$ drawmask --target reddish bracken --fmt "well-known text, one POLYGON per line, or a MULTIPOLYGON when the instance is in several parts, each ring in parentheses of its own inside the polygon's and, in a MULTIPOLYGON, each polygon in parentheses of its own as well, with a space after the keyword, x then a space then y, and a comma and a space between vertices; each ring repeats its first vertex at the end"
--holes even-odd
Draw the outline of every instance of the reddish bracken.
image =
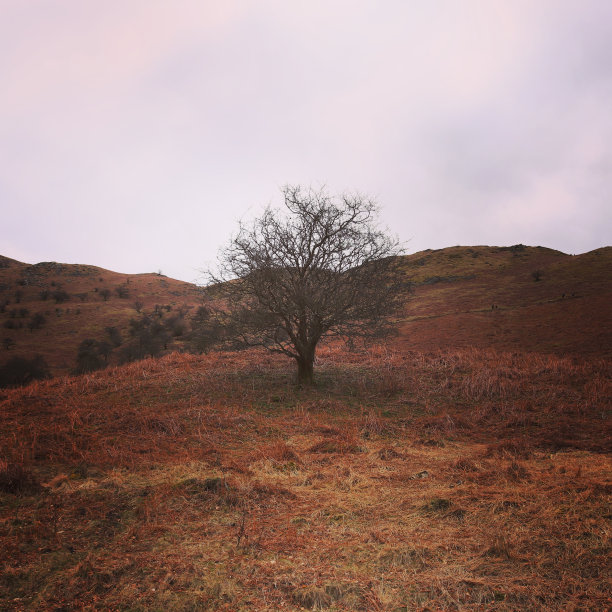
POLYGON ((5 392, 0 407, 1 472, 0 539, 4 565, 0 578, 0 608, 20 610, 71 609, 274 610, 327 605, 334 609, 603 610, 611 603, 606 570, 609 558, 610 430, 605 417, 609 409, 612 367, 608 361, 471 350, 403 354, 381 347, 358 353, 327 345, 321 350, 317 365, 319 384, 310 389, 294 386, 292 363, 261 353, 175 354, 85 376, 60 378, 5 392))

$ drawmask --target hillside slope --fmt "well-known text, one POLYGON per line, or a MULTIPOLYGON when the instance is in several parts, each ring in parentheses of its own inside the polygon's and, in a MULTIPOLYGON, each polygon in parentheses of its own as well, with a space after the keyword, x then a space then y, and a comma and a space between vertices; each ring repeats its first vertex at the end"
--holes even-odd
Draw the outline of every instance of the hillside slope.
POLYGON ((191 309, 200 303, 200 293, 195 285, 176 280, 154 273, 132 275, 117 273, 93 266, 46 262, 30 265, 5 258, 0 258, 0 348, 3 352, 0 362, 13 355, 29 356, 38 353, 44 356, 54 374, 66 373, 74 368, 77 349, 81 341, 87 338, 102 340, 106 337, 105 328, 115 326, 126 338, 129 320, 138 315, 138 311, 151 312, 156 305, 164 306, 164 312, 191 309), (38 328, 31 329, 31 320, 40 312, 46 321, 38 328), (8 337, 14 343, 7 349, 8 337))
MULTIPOLYGON (((575 256, 544 248, 516 245, 512 247, 457 247, 419 252, 402 258, 407 280, 406 308, 398 320, 398 337, 392 342, 402 350, 452 349, 470 347, 531 351, 557 354, 612 355, 612 283, 612 248, 608 247, 575 256)), ((200 293, 195 285, 153 274, 126 275, 87 265, 72 265, 49 262, 30 265, 0 256, 0 364, 13 355, 43 354, 54 374, 68 373, 74 367, 78 345, 86 338, 104 340, 106 327, 115 326, 126 339, 130 319, 138 316, 137 310, 151 313, 156 305, 163 306, 164 313, 188 313, 200 304, 200 293), (31 321, 38 312, 46 319, 38 329, 31 321)), ((185 345, 179 335, 167 349, 179 350, 185 345)))
POLYGON ((316 388, 298 388, 284 358, 256 351, 210 353, 203 356, 174 354, 78 377, 63 377, 0 393, 0 548, 5 552, 0 574, 0 610, 301 610, 305 609, 356 610, 607 610, 610 604, 609 561, 610 552, 611 430, 604 416, 610 405, 611 361, 477 350, 402 353, 384 349, 353 353, 323 346, 320 352, 316 388))
POLYGON ((543 248, 517 245, 513 247, 457 247, 418 253, 405 257, 406 274, 414 283, 413 293, 407 303, 398 341, 403 348, 420 349, 477 347, 562 354, 582 354, 608 356, 612 355, 612 248, 606 247, 585 254, 574 256, 543 248))

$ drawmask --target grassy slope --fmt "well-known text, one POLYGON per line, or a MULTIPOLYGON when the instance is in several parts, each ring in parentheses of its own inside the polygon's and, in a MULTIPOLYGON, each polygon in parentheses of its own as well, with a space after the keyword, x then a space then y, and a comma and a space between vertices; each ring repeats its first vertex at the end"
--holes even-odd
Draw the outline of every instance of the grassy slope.
POLYGON ((577 256, 572 256, 539 247, 526 247, 520 250, 494 247, 457 247, 434 252, 418 253, 406 258, 406 272, 417 284, 413 295, 408 302, 400 336, 401 346, 411 349, 458 348, 471 346, 488 347, 504 350, 524 350, 558 354, 599 355, 610 357, 612 353, 612 309, 608 308, 612 300, 612 248, 608 247, 577 256), (531 274, 537 270, 541 270, 541 281, 535 282, 531 274), (441 278, 440 282, 430 282, 437 277, 441 278))
POLYGON ((126 334, 129 319, 138 315, 134 306, 136 301, 142 302, 144 310, 150 312, 156 304, 172 306, 175 310, 182 306, 193 307, 200 303, 200 296, 196 286, 155 274, 144 274, 130 275, 117 273, 92 266, 49 263, 42 263, 31 266, 3 258, 0 262, 0 301, 10 300, 5 313, 0 315, 0 326, 10 319, 10 309, 28 308, 29 313, 26 318, 14 320, 25 324, 22 329, 12 329, 0 328, 0 338, 11 337, 17 344, 9 351, 4 350, 1 360, 13 355, 23 355, 42 354, 48 362, 54 374, 64 374, 74 368, 78 345, 84 338, 105 339, 105 326, 116 326, 126 334), (51 296, 42 301, 40 294, 45 289, 52 292, 60 287, 72 296, 68 302, 57 304, 51 296), (27 327, 27 320, 38 311, 46 316, 47 322, 41 329, 30 331, 27 327), (114 289, 125 285, 129 292, 128 298, 120 298, 114 289), (104 289, 110 289, 111 296, 105 301, 100 292, 104 289), (16 291, 23 293, 20 302, 16 303, 16 291))
MULTIPOLYGON (((611 401, 609 248, 574 257, 545 249, 506 250, 492 247, 455 248, 406 256, 407 274, 416 284, 393 347, 349 354, 329 347, 320 350, 317 389, 295 389, 291 364, 263 353, 213 354, 203 357, 175 354, 81 377, 64 377, 1 393, 0 402, 0 547, 4 552, 0 574, 0 609, 230 610, 324 608, 335 610, 541 610, 605 610, 612 604, 606 571, 610 548, 610 407, 611 401), (542 281, 535 282, 530 273, 541 269, 542 281)), ((147 305, 198 300, 190 286, 153 275, 130 276, 130 299, 102 301, 93 288, 123 284, 128 277, 87 267, 49 267, 39 284, 15 285, 29 267, 11 261, 2 271, 7 296, 21 288, 31 312, 46 304, 56 318, 47 327, 18 338, 28 350, 56 350, 69 365, 84 329, 89 336, 111 324, 121 325, 134 314, 131 303, 139 297, 147 305), (87 300, 62 304, 60 317, 54 314, 55 304, 34 299, 53 279, 71 293, 88 292, 87 300)))
MULTIPOLYGON (((482 247, 454 247, 437 251, 424 251, 404 258, 407 279, 414 282, 414 291, 399 322, 399 345, 402 349, 427 350, 442 348, 489 347, 504 350, 525 350, 549 353, 612 356, 612 274, 612 248, 607 247, 576 257, 540 247, 482 247), (542 271, 542 279, 535 283, 531 272, 542 271)), ((74 367, 78 344, 85 338, 103 339, 105 326, 117 326, 125 332, 130 318, 137 315, 133 305, 136 300, 143 302, 145 311, 151 311, 155 304, 171 304, 175 310, 183 305, 192 308, 200 302, 196 286, 153 274, 125 275, 90 266, 57 264, 39 264, 31 266, 0 257, 0 301, 10 300, 5 313, 0 315, 0 325, 4 325, 11 309, 25 307, 30 311, 21 330, 0 329, 0 338, 11 337, 17 345, 9 351, 1 349, 0 362, 14 354, 30 355, 37 352, 45 356, 55 374, 67 373, 74 367), (56 305, 52 298, 42 302, 40 292, 44 289, 54 290, 59 285, 71 295, 71 301, 56 305), (36 312, 46 313, 47 323, 42 329, 29 332, 26 321, 36 312), (126 285, 130 293, 127 299, 120 299, 113 289, 126 285), (99 293, 102 288, 112 289, 112 296, 105 302, 99 293), (15 304, 15 291, 22 291, 21 303, 15 304), (76 294, 85 294, 83 302, 76 294)))
POLYGON ((21 474, 22 491, 0 493, 0 543, 5 552, 0 580, 0 606, 8 610, 76 608, 138 610, 287 610, 326 608, 334 610, 517 610, 605 610, 611 603, 606 570, 609 553, 610 449, 609 410, 612 391, 610 361, 470 350, 428 353, 376 350, 352 355, 324 348, 318 361, 319 387, 307 390, 295 389, 286 361, 256 352, 199 357, 176 354, 82 377, 59 379, 8 392, 0 406, 3 416, 0 433, 6 465, 20 465, 43 485, 39 490, 21 474))

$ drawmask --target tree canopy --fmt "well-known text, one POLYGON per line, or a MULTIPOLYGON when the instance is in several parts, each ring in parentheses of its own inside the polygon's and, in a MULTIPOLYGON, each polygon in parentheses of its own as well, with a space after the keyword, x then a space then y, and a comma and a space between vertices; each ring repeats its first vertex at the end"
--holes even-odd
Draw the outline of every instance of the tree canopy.
POLYGON ((335 335, 352 342, 359 337, 372 337, 387 333, 393 328, 388 318, 398 307, 402 280, 396 256, 400 253, 399 242, 377 226, 377 206, 374 200, 358 194, 329 195, 325 189, 317 190, 288 185, 282 189, 285 210, 269 208, 250 224, 241 223, 237 233, 219 255, 219 271, 211 275, 214 285, 209 289, 222 298, 224 305, 220 312, 230 336, 246 346, 261 346, 297 360, 299 382, 312 382, 316 348, 321 339, 335 335))

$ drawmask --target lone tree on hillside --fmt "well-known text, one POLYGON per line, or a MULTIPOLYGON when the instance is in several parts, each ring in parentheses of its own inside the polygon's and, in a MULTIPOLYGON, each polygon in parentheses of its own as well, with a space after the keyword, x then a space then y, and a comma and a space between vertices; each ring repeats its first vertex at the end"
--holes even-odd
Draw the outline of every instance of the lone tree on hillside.
POLYGON ((359 195, 330 196, 324 189, 318 190, 287 185, 282 190, 286 212, 268 207, 260 218, 248 225, 241 223, 238 232, 221 252, 219 258, 219 272, 210 276, 215 285, 208 288, 211 294, 223 298, 224 307, 217 312, 227 328, 227 334, 244 346, 260 346, 296 359, 299 383, 312 383, 316 348, 321 339, 332 336, 341 337, 351 343, 358 337, 374 337, 391 331, 389 317, 400 303, 401 276, 396 255, 400 253, 399 243, 376 226, 377 205, 372 199, 359 195))

